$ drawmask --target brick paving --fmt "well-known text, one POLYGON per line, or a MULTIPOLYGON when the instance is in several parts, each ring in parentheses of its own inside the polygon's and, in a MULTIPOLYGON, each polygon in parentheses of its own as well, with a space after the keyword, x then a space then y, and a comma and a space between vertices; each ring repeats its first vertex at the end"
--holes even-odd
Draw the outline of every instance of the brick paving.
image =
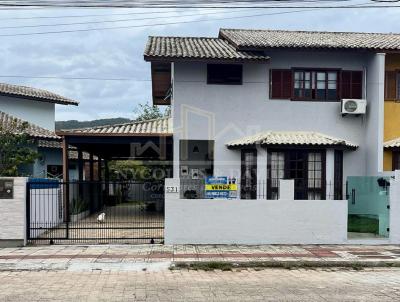
POLYGON ((99 264, 112 263, 111 270, 135 270, 135 263, 149 264, 158 263, 167 266, 179 262, 206 262, 210 261, 227 262, 255 262, 260 261, 294 263, 298 262, 337 263, 347 262, 352 263, 394 263, 400 265, 400 246, 392 245, 369 246, 365 245, 268 245, 252 246, 230 245, 156 245, 89 245, 85 246, 75 245, 65 246, 61 245, 43 246, 33 246, 21 248, 0 248, 0 270, 47 270, 75 268, 84 262, 86 268, 93 267, 97 268, 99 264))
POLYGON ((0 301, 151 301, 171 301, 175 302, 184 301, 250 301, 400 301, 400 269, 368 269, 361 271, 357 271, 338 269, 297 270, 269 269, 258 271, 250 269, 236 271, 214 271, 210 272, 181 270, 177 271, 162 270, 158 271, 118 272, 96 270, 88 272, 54 271, 36 271, 0 272, 0 301))

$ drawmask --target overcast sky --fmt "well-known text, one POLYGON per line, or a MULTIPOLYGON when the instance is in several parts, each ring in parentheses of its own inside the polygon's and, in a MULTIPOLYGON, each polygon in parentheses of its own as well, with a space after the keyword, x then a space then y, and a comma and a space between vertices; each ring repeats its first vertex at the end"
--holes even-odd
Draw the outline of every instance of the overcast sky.
MULTIPOLYGON (((318 10, 277 15, 268 15, 248 18, 158 26, 81 32, 37 35, 6 36, 10 34, 83 29, 103 27, 132 26, 147 24, 187 21, 211 20, 221 18, 285 12, 289 9, 240 9, 240 11, 220 10, 217 15, 215 10, 184 10, 172 12, 168 14, 147 14, 151 12, 168 11, 161 9, 146 10, 128 9, 60 9, 0 10, 0 76, 9 75, 110 78, 134 78, 142 81, 104 81, 37 79, 1 77, 0 81, 46 89, 79 101, 79 107, 56 105, 56 120, 74 119, 83 120, 114 117, 134 117, 133 110, 138 103, 151 101, 151 88, 150 77, 150 64, 143 61, 143 52, 148 35, 217 36, 219 28, 242 28, 343 31, 399 32, 399 20, 400 8, 389 9, 352 9, 318 10), (144 18, 163 17, 149 20, 77 25, 71 26, 53 26, 33 28, 5 29, 4 27, 83 22, 144 18), (72 18, 10 19, 40 16, 46 17, 80 15, 94 15, 105 15, 101 17, 72 18), (132 15, 116 15, 139 12, 144 14, 132 15), (196 15, 198 16, 176 17, 180 15, 196 15)), ((353 3, 367 3, 364 1, 353 1, 353 3)))

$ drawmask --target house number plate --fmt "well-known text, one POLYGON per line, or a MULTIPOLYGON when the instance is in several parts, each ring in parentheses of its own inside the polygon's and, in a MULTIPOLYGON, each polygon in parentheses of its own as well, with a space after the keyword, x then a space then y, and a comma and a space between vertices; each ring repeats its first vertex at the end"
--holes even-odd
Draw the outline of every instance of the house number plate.
POLYGON ((165 189, 166 193, 179 193, 179 187, 177 186, 166 186, 165 189))
POLYGON ((0 182, 0 199, 13 199, 13 194, 14 184, 13 180, 7 180, 1 179, 0 182))

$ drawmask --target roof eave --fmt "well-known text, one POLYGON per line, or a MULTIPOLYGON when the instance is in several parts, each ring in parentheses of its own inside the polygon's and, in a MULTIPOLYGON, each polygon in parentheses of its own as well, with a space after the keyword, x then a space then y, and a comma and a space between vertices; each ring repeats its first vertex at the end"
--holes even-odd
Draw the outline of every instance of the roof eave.
POLYGON ((277 143, 273 144, 269 143, 265 143, 259 144, 254 143, 252 144, 243 144, 227 145, 227 148, 232 150, 236 149, 255 148, 258 146, 264 147, 281 148, 309 148, 322 149, 331 148, 342 149, 355 150, 359 147, 355 145, 337 144, 279 144, 277 143))
POLYGON ((111 137, 109 136, 118 137, 171 137, 174 135, 171 133, 119 133, 101 133, 79 132, 57 131, 56 130, 56 134, 61 137, 78 137, 82 136, 89 137, 111 137))
POLYGON ((32 96, 28 96, 19 94, 9 93, 0 92, 0 95, 5 96, 22 99, 25 99, 37 101, 50 103, 64 105, 71 105, 78 106, 79 104, 79 102, 72 100, 67 101, 57 100, 46 98, 36 97, 32 96))
POLYGON ((148 62, 203 62, 207 62, 205 63, 215 62, 222 63, 220 62, 235 63, 256 62, 266 62, 270 60, 270 57, 260 58, 222 58, 224 59, 218 58, 203 58, 187 57, 183 58, 177 57, 169 57, 163 56, 165 57, 157 56, 149 56, 145 55, 144 60, 148 62))

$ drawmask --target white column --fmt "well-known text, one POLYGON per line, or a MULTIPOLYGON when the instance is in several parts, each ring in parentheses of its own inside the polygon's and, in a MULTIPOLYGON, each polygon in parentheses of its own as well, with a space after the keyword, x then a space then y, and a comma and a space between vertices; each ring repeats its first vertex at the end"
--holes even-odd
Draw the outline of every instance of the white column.
POLYGON ((267 164, 268 156, 267 149, 262 147, 257 147, 257 191, 258 189, 257 195, 258 195, 260 199, 267 199, 267 164))
POLYGON ((334 198, 334 150, 332 149, 327 149, 326 152, 326 199, 329 200, 333 200, 334 198))
POLYGON ((378 54, 373 54, 367 68, 367 85, 366 89, 367 93, 367 113, 366 120, 367 118, 366 137, 366 151, 367 153, 366 168, 367 175, 375 175, 383 171, 383 151, 384 117, 384 90, 385 68, 385 53, 376 53, 378 54))

